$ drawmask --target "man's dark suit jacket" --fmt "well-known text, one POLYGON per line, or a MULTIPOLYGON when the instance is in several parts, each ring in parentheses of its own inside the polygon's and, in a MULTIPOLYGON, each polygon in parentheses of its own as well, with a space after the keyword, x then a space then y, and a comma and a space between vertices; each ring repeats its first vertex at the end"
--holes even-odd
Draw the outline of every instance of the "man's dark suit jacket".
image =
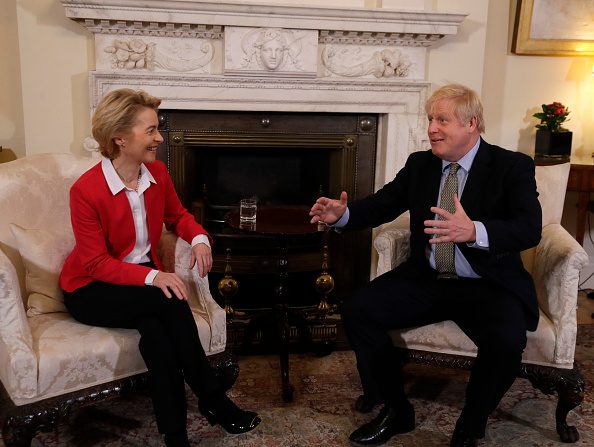
MULTIPOLYGON (((506 288, 519 298, 526 308, 527 330, 536 330, 539 316, 535 290, 531 275, 524 269, 520 256, 521 251, 537 245, 541 238, 542 214, 536 187, 534 162, 529 156, 489 144, 482 140, 472 165, 460 201, 470 219, 482 222, 486 228, 489 240, 489 251, 469 247, 464 243, 457 244, 475 272, 482 277, 506 288)), ((410 210, 411 244, 411 256, 407 261, 396 268, 402 275, 423 277, 432 273, 428 259, 430 235, 424 233, 424 221, 435 219, 429 207, 437 205, 441 177, 442 161, 429 151, 411 153, 406 163, 393 180, 373 195, 349 204, 350 218, 344 230, 353 230, 377 226, 394 219, 406 210, 410 210)))

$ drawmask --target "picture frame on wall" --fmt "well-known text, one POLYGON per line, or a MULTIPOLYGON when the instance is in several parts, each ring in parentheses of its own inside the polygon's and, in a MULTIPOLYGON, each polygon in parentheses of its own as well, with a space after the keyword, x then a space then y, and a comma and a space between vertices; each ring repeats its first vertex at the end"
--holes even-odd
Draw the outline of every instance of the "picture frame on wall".
POLYGON ((594 2, 590 0, 517 0, 515 21, 513 33, 512 50, 515 54, 524 55, 570 56, 594 56, 594 2))

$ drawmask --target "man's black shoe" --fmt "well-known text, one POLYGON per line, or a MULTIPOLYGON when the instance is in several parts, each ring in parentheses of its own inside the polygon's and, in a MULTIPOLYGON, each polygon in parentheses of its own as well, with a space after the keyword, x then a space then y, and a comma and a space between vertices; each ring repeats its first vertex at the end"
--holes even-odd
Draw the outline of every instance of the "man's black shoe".
POLYGON ((450 444, 450 447, 478 447, 478 439, 468 433, 461 427, 457 424, 452 436, 450 444))
POLYGON ((357 399, 355 403, 355 410, 361 413, 368 413, 372 411, 376 405, 380 404, 372 398, 362 393, 357 399))
POLYGON ((361 446, 368 446, 379 445, 385 443, 394 435, 412 431, 415 427, 415 418, 414 409, 411 404, 408 410, 397 411, 387 406, 382 408, 376 418, 360 427, 351 434, 349 438, 352 443, 361 446))

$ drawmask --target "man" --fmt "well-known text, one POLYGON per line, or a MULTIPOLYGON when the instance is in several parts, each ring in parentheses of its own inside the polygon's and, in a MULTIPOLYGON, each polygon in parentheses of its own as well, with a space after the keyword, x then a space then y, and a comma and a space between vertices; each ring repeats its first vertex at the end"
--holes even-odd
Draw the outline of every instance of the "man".
POLYGON ((394 351, 388 331, 452 319, 478 346, 478 354, 467 385, 465 402, 451 439, 451 446, 476 446, 484 434, 488 416, 495 408, 516 377, 526 343, 526 330, 535 331, 538 320, 538 309, 534 284, 521 262, 520 252, 538 244, 541 232, 541 210, 537 197, 534 164, 530 157, 489 144, 479 136, 484 130, 482 105, 476 93, 465 86, 453 84, 438 89, 427 101, 428 128, 431 150, 413 153, 393 180, 371 196, 347 205, 347 194, 343 191, 339 200, 320 197, 310 211, 312 223, 321 222, 346 230, 356 230, 376 226, 394 219, 406 210, 410 210, 411 256, 403 264, 370 282, 345 303, 342 310, 343 322, 356 357, 364 394, 356 401, 358 411, 370 411, 374 404, 384 404, 378 416, 352 433, 349 439, 357 445, 379 445, 395 435, 413 430, 415 425, 414 409, 404 394, 401 360, 394 351))

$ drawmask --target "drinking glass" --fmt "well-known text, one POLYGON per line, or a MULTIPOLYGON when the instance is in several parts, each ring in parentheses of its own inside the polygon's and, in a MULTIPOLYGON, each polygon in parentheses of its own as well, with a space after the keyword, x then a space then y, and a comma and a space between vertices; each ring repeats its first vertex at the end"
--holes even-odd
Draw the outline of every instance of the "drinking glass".
POLYGON ((257 211, 257 200, 254 198, 247 199, 240 199, 240 222, 249 223, 253 223, 256 221, 257 211))

